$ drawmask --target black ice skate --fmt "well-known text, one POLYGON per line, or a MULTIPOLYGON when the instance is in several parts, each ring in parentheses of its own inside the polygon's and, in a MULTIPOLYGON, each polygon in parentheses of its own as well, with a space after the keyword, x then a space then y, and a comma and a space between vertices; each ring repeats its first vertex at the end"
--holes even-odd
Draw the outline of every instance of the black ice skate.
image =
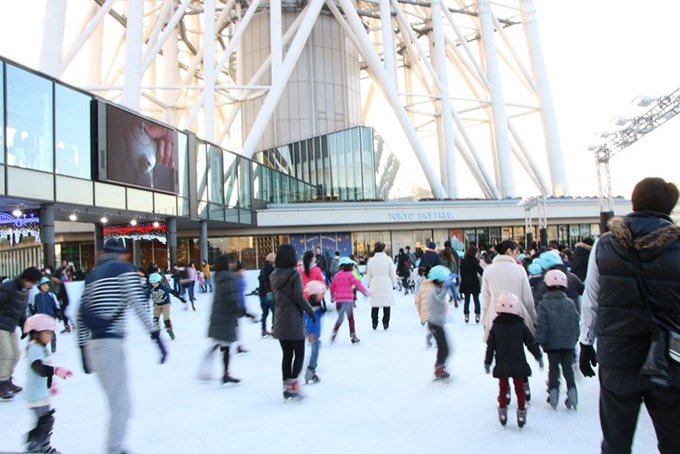
POLYGON ((360 341, 360 339, 354 334, 351 336, 351 340, 352 344, 358 344, 360 341))
POLYGON ((518 409, 517 412, 517 422, 518 426, 520 429, 524 427, 526 423, 526 419, 527 411, 526 409, 522 410, 518 409))
POLYGON ((27 438, 27 452, 51 453, 55 454, 59 454, 61 453, 50 445, 50 441, 54 424, 54 408, 43 415, 39 417, 36 427, 29 432, 27 438))
POLYGON ((504 427, 506 426, 507 422, 507 407, 503 408, 498 407, 500 408, 496 409, 498 410, 498 417, 500 424, 504 427))
POLYGON ((167 331, 170 338, 173 340, 175 339, 175 335, 172 329, 171 329, 167 331))
POLYGON ((235 384, 233 385, 239 384, 241 380, 233 377, 229 375, 230 374, 225 372, 222 379, 222 383, 226 385, 227 384, 235 384))
POLYGON ((309 367, 306 371, 305 376, 305 384, 310 384, 310 383, 314 384, 320 382, 320 378, 316 375, 315 370, 309 369, 309 367))
POLYGON ((547 402, 552 408, 556 410, 559 400, 559 389, 555 388, 548 390, 548 394, 547 402))
POLYGON ((565 402, 565 404, 568 409, 572 409, 576 410, 577 409, 578 401, 578 397, 577 388, 574 387, 567 390, 567 398, 565 402))
POLYGON ((299 388, 299 382, 295 379, 288 379, 284 381, 284 387, 283 396, 286 401, 301 399, 305 397, 300 393, 299 388))

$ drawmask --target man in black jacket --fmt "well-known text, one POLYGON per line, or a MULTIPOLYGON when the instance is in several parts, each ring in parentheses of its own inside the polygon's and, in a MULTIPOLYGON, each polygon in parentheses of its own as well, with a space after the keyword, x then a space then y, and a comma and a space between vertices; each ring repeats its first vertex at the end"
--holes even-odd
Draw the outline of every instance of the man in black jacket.
POLYGON ((603 435, 602 453, 630 453, 640 406, 644 402, 655 428, 658 440, 658 448, 661 453, 680 453, 680 392, 653 382, 641 374, 641 367, 645 362, 655 328, 651 312, 664 313, 676 330, 680 327, 680 227, 674 225, 669 215, 678 201, 679 192, 676 186, 659 178, 647 178, 637 183, 632 196, 633 213, 610 221, 610 231, 602 236, 594 245, 590 255, 581 319, 581 344, 580 369, 585 376, 594 376, 593 368, 599 360, 600 400, 600 418, 603 435), (596 337, 598 344, 597 360, 593 344, 596 337))
POLYGON ((42 277, 41 271, 34 267, 29 267, 22 272, 21 276, 6 282, 0 286, 0 401, 11 401, 15 395, 22 391, 21 387, 15 385, 12 381, 12 376, 20 357, 19 341, 15 331, 17 326, 23 327, 26 317, 28 297, 28 290, 36 284, 42 277))
POLYGON ((593 237, 587 237, 581 242, 577 243, 570 261, 570 268, 572 272, 584 282, 586 278, 588 261, 594 242, 593 237))

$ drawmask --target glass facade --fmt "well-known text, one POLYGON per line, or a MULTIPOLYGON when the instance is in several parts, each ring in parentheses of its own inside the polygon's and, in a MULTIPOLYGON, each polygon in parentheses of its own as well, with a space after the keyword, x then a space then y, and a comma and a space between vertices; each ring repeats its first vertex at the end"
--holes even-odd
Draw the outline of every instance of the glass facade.
POLYGON ((91 97, 90 97, 56 83, 55 94, 55 119, 56 141, 56 160, 55 173, 87 179, 91 179, 91 97))

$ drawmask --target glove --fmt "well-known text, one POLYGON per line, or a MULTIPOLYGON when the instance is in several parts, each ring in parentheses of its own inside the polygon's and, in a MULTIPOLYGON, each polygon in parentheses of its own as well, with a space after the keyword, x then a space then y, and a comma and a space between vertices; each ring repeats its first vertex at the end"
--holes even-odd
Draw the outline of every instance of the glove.
POLYGON ((68 369, 61 367, 56 367, 54 371, 55 375, 62 379, 66 379, 72 377, 73 375, 72 371, 68 369))
POLYGON ((91 370, 88 364, 84 350, 83 346, 82 348, 81 346, 81 358, 84 372, 87 374, 91 374, 91 370))
POLYGON ((486 374, 489 374, 490 372, 491 365, 489 364, 485 364, 484 367, 486 374))
POLYGON ((308 315, 310 318, 312 322, 312 323, 316 323, 316 320, 315 311, 312 310, 308 315))
POLYGON ((596 351, 592 345, 587 345, 580 343, 579 367, 582 374, 586 377, 595 377, 595 372, 592 368, 597 366, 596 351))
POLYGON ((168 353, 160 337, 158 337, 155 339, 158 345, 161 355, 160 364, 164 364, 167 358, 168 353))
POLYGON ((544 361, 542 357, 538 359, 539 368, 542 370, 544 369, 544 361))

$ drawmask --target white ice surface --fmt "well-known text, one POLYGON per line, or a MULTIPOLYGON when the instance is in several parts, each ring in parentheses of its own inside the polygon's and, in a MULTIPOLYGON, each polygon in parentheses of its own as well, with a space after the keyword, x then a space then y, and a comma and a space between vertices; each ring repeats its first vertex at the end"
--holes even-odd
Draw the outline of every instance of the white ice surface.
MULTIPOLYGON (((135 319, 129 321, 126 345, 133 411, 128 433, 128 445, 134 453, 285 453, 304 452, 327 453, 552 453, 599 453, 598 380, 584 378, 577 372, 580 401, 578 411, 568 411, 564 405, 564 384, 557 412, 545 404, 547 371, 540 371, 532 357, 529 361, 535 374, 530 378, 533 397, 526 428, 518 430, 515 419, 514 393, 506 430, 498 424, 496 414, 497 381, 483 371, 484 348, 481 325, 464 324, 462 308, 452 309, 447 331, 453 350, 448 363, 454 380, 446 384, 433 382, 434 349, 425 349, 425 329, 420 325, 412 296, 397 295, 389 330, 371 330, 369 301, 360 295, 355 314, 360 345, 351 345, 346 321, 334 345, 328 341, 336 313, 324 316, 319 369, 320 383, 302 387, 307 398, 299 403, 283 402, 281 391, 281 351, 275 338, 260 339, 260 325, 241 318, 241 343, 251 351, 245 355, 232 355, 231 374, 243 380, 241 386, 224 388, 218 385, 222 362, 215 357, 213 382, 203 383, 195 380, 199 362, 209 344, 206 338, 212 294, 198 294, 197 312, 183 311, 180 302, 173 299, 172 317, 177 339, 170 342, 164 332, 170 354, 167 364, 159 365, 157 348, 135 319)), ((59 381, 61 393, 51 401, 57 411, 52 445, 66 454, 104 452, 108 409, 96 376, 83 374, 74 334, 59 334, 54 364, 71 368, 75 375, 67 381, 59 381)), ((12 402, 0 404, 0 451, 22 451, 24 435, 35 422, 20 395, 12 402)), ((656 452, 656 440, 648 413, 641 410, 633 452, 644 453, 656 452)), ((28 365, 23 357, 14 375, 15 383, 23 384, 28 365)), ((246 299, 251 312, 260 314, 259 297, 251 296, 246 299)), ((248 272, 248 292, 256 286, 257 271, 248 272)))

